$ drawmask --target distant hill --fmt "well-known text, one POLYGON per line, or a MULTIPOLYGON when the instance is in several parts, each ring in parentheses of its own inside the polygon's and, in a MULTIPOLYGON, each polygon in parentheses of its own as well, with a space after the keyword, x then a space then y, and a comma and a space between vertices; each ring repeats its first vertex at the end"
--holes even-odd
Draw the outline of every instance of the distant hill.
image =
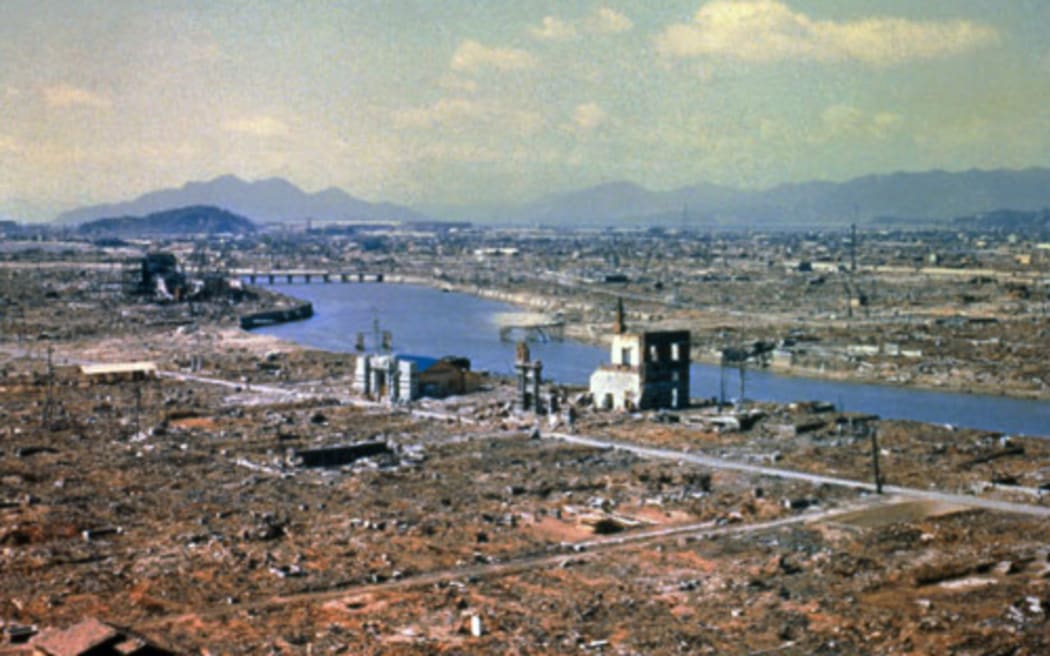
POLYGON ((218 233, 243 234, 256 232, 256 225, 248 219, 219 208, 210 206, 191 206, 149 214, 143 217, 135 217, 127 216, 97 219, 80 225, 77 229, 79 233, 86 236, 130 237, 169 235, 213 234, 218 233))
POLYGON ((840 183, 820 181, 781 185, 765 190, 742 190, 705 183, 668 191, 653 191, 629 182, 615 182, 575 191, 551 195, 525 205, 481 208, 442 208, 443 216, 479 221, 581 225, 663 224, 668 225, 837 225, 875 220, 891 224, 895 217, 935 222, 1007 208, 1030 212, 1050 206, 1050 169, 1033 168, 1024 170, 1005 170, 952 172, 936 171, 866 176, 840 183))
POLYGON ((852 220, 866 221, 877 216, 917 217, 929 220, 948 220, 956 217, 1007 208, 1028 211, 1050 206, 1050 169, 1032 168, 1024 170, 972 170, 961 172, 936 171, 867 176, 841 183, 810 183, 780 186, 765 192, 763 200, 771 207, 801 219, 810 217, 819 222, 848 222, 852 220))
MULTIPOLYGON (((577 226, 642 225, 677 225, 721 227, 754 225, 793 226, 843 225, 853 222, 939 222, 1008 208, 1019 211, 1036 211, 1050 206, 1050 168, 1033 168, 1022 170, 974 170, 959 172, 935 171, 864 176, 843 182, 818 181, 780 185, 766 190, 745 190, 705 183, 664 191, 654 191, 630 182, 612 182, 589 188, 554 194, 524 204, 443 206, 430 207, 426 212, 441 220, 577 226)), ((130 202, 81 208, 58 216, 58 223, 75 224, 106 217, 137 216, 193 205, 211 205, 263 222, 292 221, 379 221, 432 222, 428 215, 396 204, 363 202, 335 188, 308 194, 281 177, 249 183, 234 176, 223 176, 207 182, 191 182, 179 188, 150 192, 130 202)))
POLYGON ((406 207, 387 203, 372 203, 355 198, 335 187, 315 193, 307 193, 283 178, 271 178, 250 183, 230 174, 206 182, 190 182, 177 189, 164 189, 148 193, 128 202, 84 207, 63 213, 56 218, 55 223, 73 225, 107 217, 140 216, 181 207, 204 205, 218 207, 263 222, 300 222, 310 219, 321 221, 426 221, 431 219, 406 207))

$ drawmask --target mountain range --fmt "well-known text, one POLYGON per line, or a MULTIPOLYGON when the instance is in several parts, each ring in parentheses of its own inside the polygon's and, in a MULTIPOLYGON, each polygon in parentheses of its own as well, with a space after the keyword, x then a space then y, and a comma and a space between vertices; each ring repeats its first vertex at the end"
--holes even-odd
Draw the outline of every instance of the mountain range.
POLYGON ((612 182, 580 190, 550 195, 529 203, 498 206, 448 206, 413 209, 400 205, 362 201, 335 187, 311 194, 278 177, 249 183, 234 176, 223 176, 207 182, 191 182, 179 188, 154 191, 128 202, 80 208, 58 216, 57 223, 74 224, 103 217, 141 215, 191 205, 214 205, 260 222, 341 221, 423 221, 440 220, 561 225, 636 225, 651 224, 732 226, 754 224, 787 226, 841 224, 891 218, 920 222, 935 222, 1002 209, 1032 211, 1050 207, 1050 168, 1032 168, 1021 170, 972 170, 960 172, 934 171, 865 176, 842 182, 819 181, 783 184, 764 190, 747 190, 704 183, 666 191, 654 191, 630 182, 612 182))
POLYGON ((430 219, 406 207, 388 203, 371 203, 354 197, 335 187, 309 194, 281 177, 249 182, 232 175, 225 175, 206 182, 190 182, 176 189, 164 189, 147 193, 131 201, 89 206, 68 211, 58 216, 54 222, 65 225, 74 225, 101 218, 133 216, 141 216, 181 207, 203 205, 218 207, 249 218, 257 223, 278 222, 300 222, 312 219, 323 221, 417 221, 430 219))
MULTIPOLYGON (((864 222, 886 217, 906 218, 920 222, 940 222, 963 216, 1006 208, 1029 211, 1050 207, 1050 169, 1032 168, 1023 170, 1004 170, 952 172, 938 171, 865 176, 844 182, 817 181, 779 185, 765 190, 744 190, 710 184, 700 184, 667 191, 653 191, 629 182, 610 183, 578 191, 552 195, 526 205, 487 209, 488 217, 516 223, 613 225, 626 224, 704 225, 729 226, 745 224, 786 225, 828 225, 864 222)), ((443 218, 481 221, 483 217, 450 208, 443 218)))

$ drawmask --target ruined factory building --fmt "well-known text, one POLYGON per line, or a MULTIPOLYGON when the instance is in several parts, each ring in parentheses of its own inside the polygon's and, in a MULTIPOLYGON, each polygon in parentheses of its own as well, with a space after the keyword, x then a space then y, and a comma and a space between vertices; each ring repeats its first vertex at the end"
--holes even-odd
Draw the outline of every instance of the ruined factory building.
POLYGON ((590 377, 590 390, 596 405, 601 408, 626 410, 670 408, 676 409, 687 406, 689 401, 690 331, 657 331, 637 333, 626 332, 622 300, 617 303, 611 350, 611 364, 600 366, 590 377))
POLYGON ((438 398, 475 391, 480 385, 480 375, 470 370, 470 362, 468 358, 450 357, 439 359, 408 355, 359 355, 355 365, 354 390, 368 397, 393 403, 404 403, 424 396, 438 398))

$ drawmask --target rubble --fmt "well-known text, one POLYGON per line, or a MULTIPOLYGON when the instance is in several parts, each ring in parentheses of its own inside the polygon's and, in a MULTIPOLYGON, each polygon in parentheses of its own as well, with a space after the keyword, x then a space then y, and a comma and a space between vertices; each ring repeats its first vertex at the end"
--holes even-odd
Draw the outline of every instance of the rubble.
MULTIPOLYGON (((574 413, 572 433, 775 468, 752 473, 569 443, 531 415, 517 414, 518 381, 492 378, 471 396, 389 407, 352 393, 356 356, 318 352, 239 331, 239 312, 266 307, 251 299, 242 307, 117 300, 67 269, 41 274, 0 269, 4 289, 24 310, 0 342, 0 572, 0 653, 21 653, 50 627, 74 627, 98 617, 98 636, 143 635, 174 653, 791 653, 1046 653, 1050 573, 1046 517, 940 503, 776 476, 778 469, 869 482, 872 434, 876 434, 886 485, 958 493, 979 489, 972 499, 1046 509, 1047 441, 849 413, 825 403, 790 406, 750 402, 733 410, 713 404, 631 414, 599 411, 584 389, 565 389, 557 398, 574 413), (78 374, 79 362, 155 362, 157 377, 91 385, 78 374), (65 311, 69 300, 82 304, 76 315, 65 311)), ((706 293, 732 293, 736 281, 695 282, 706 293)), ((1004 344, 1027 332, 1008 321, 1004 344)), ((709 339, 710 331, 694 331, 694 354, 709 339)), ((966 323, 950 330, 984 332, 986 325, 966 323)), ((727 258, 740 242, 726 240, 727 258)))

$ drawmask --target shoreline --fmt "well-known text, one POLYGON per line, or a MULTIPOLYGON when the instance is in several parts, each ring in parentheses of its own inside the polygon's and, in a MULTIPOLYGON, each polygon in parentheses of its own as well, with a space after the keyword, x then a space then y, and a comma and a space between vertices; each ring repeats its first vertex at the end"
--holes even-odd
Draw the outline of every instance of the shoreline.
MULTIPOLYGON (((796 366, 748 367, 752 371, 761 372, 780 377, 876 386, 898 389, 936 392, 966 396, 983 396, 1035 402, 1050 402, 1050 391, 1042 394, 1035 390, 1013 390, 995 385, 939 385, 931 383, 903 383, 877 378, 858 376, 845 371, 827 370, 796 366)), ((511 292, 500 289, 487 289, 412 275, 390 274, 385 277, 383 284, 406 284, 459 293, 479 298, 507 303, 523 309, 538 311, 564 310, 567 304, 559 303, 541 295, 524 292, 511 292)), ((608 341, 593 336, 593 324, 576 322, 565 324, 565 339, 592 346, 608 347, 608 341)), ((695 349, 692 356, 692 362, 718 367, 718 360, 695 349)), ((594 308, 590 303, 576 303, 576 309, 594 308)), ((307 301, 285 294, 280 294, 302 304, 307 301)))

